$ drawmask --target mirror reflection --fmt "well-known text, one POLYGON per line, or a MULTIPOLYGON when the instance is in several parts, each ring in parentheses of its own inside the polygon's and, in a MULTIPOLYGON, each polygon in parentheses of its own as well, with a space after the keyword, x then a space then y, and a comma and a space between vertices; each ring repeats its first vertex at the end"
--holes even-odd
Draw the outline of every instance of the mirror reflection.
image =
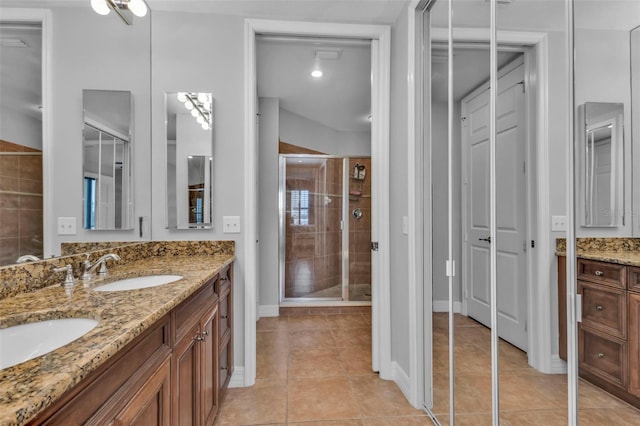
POLYGON ((43 179, 42 166, 43 154, 42 131, 42 99, 41 80, 42 30, 40 24, 30 23, 0 22, 0 76, 0 180, 0 266, 14 264, 23 255, 43 256, 44 250, 43 219, 43 179))
POLYGON ((581 126, 579 136, 579 159, 578 164, 580 175, 579 182, 584 211, 582 225, 586 227, 614 227, 624 224, 624 207, 623 190, 624 184, 623 171, 624 165, 622 160, 623 150, 623 103, 614 103, 589 102, 580 106, 579 111, 581 126))
POLYGON ((213 98, 211 93, 195 92, 165 93, 167 137, 167 229, 212 228, 212 201, 213 109, 213 98))
POLYGON ((129 91, 121 91, 83 90, 84 127, 83 132, 83 218, 84 228, 92 230, 132 229, 133 203, 131 191, 131 161, 130 156, 132 112, 132 97, 129 91))

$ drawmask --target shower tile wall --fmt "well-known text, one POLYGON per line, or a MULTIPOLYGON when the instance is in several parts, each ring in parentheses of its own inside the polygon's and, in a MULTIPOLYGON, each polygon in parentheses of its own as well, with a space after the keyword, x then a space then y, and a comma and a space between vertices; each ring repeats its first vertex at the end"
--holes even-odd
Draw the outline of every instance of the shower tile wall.
POLYGON ((18 257, 25 254, 43 255, 43 216, 42 193, 43 182, 42 175, 42 160, 41 151, 24 146, 0 140, 0 205, 0 265, 13 264, 18 257), (14 155, 5 153, 33 153, 33 155, 14 155))
MULTIPOLYGON (((359 285, 365 285, 370 286, 371 282, 371 162, 370 158, 349 158, 349 215, 350 219, 349 228, 350 235, 349 236, 350 245, 349 250, 349 282, 351 288, 359 288, 359 285), (365 166, 365 176, 364 180, 359 180, 354 177, 354 170, 356 163, 365 166), (357 208, 360 208, 363 214, 360 219, 355 219, 351 213, 357 208)), ((353 293, 350 299, 354 300, 353 293)))
POLYGON ((287 199, 286 224, 285 297, 316 297, 313 293, 322 292, 317 296, 328 297, 341 297, 341 238, 340 223, 342 204, 342 159, 317 159, 305 160, 293 158, 287 160, 286 195, 287 199), (307 191, 309 198, 308 223, 294 223, 291 208, 291 196, 296 191, 300 194, 307 191), (322 291, 335 287, 335 294, 322 291))

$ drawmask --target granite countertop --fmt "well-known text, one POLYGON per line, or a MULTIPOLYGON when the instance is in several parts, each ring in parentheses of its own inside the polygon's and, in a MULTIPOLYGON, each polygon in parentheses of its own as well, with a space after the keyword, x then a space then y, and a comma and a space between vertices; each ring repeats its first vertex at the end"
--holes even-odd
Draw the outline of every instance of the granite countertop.
MULTIPOLYGON (((626 251, 585 251, 579 250, 575 253, 577 258, 600 261, 625 265, 636 266, 640 267, 640 252, 626 251)), ((566 256, 566 251, 556 251, 556 255, 561 256, 566 256)))
POLYGON ((91 281, 86 289, 82 281, 77 281, 73 293, 69 295, 58 285, 0 300, 0 328, 26 322, 50 319, 80 317, 99 320, 98 325, 88 333, 71 343, 45 355, 0 371, 0 425, 22 425, 42 411, 121 349, 199 288, 223 268, 233 262, 235 256, 226 254, 203 256, 187 256, 153 257, 120 265, 111 263, 109 276, 91 281), (180 274, 184 279, 164 285, 145 289, 114 292, 95 292, 91 288, 119 279, 152 274, 180 274))

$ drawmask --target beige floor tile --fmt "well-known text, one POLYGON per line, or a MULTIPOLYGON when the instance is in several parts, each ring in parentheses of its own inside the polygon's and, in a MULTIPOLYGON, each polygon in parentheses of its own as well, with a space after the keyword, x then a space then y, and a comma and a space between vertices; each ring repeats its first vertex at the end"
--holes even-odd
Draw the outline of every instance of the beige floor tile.
POLYGON ((578 403, 580 409, 609 408, 607 409, 618 408, 627 408, 628 404, 611 395, 605 391, 586 381, 581 379, 579 383, 579 388, 578 403))
POLYGON ((501 426, 538 426, 542 425, 547 426, 567 426, 567 409, 558 409, 556 410, 531 410, 507 412, 502 412, 500 416, 500 422, 501 426))
POLYGON ((387 417, 367 418, 363 418, 363 425, 370 426, 423 426, 421 425, 430 426, 434 424, 430 417, 429 418, 426 414, 418 416, 387 417))
MULTIPOLYGON (((458 413, 455 417, 455 426, 492 426, 492 418, 490 414, 462 414, 458 415, 458 413)), ((438 415, 437 418, 439 422, 442 426, 446 426, 450 424, 450 415, 438 415)))
POLYGON ((276 330, 272 331, 261 331, 256 333, 256 351, 269 351, 274 353, 287 354, 289 350, 289 332, 285 330, 276 330))
POLYGON ((320 377, 345 376, 346 372, 337 349, 312 349, 310 350, 294 350, 290 352, 288 363, 288 376, 290 380, 298 378, 320 377))
POLYGON ((288 410, 287 417, 289 422, 317 421, 322 420, 355 419, 361 418, 357 403, 352 394, 347 377, 330 377, 326 378, 297 379, 289 381, 287 397, 288 397, 288 410))
POLYGON ((355 347, 344 347, 339 349, 339 354, 347 375, 360 375, 375 374, 372 369, 372 363, 371 350, 355 347))
POLYGON ((363 417, 399 416, 421 415, 423 412, 412 407, 394 382, 380 379, 376 374, 370 376, 350 376, 349 380, 353 394, 360 408, 360 411, 363 417))
POLYGON ((326 349, 336 349, 336 343, 330 330, 316 330, 310 329, 308 330, 298 330, 289 332, 289 346, 290 350, 326 349))
POLYGON ((500 374, 500 409, 505 411, 518 410, 526 410, 532 407, 543 410, 558 409, 566 408, 566 399, 562 398, 562 388, 558 386, 550 386, 553 382, 553 377, 549 376, 545 376, 531 369, 532 370, 515 370, 500 374), (554 388, 561 392, 557 394, 551 392, 554 388))
POLYGON ((228 389, 216 421, 216 425, 249 425, 286 423, 287 395, 287 386, 280 380, 272 381, 257 381, 254 386, 247 388, 232 388, 228 389))
POLYGON ((337 315, 333 314, 327 314, 326 319, 328 323, 330 328, 369 328, 370 325, 365 318, 364 314, 341 314, 337 315))
POLYGON ((258 350, 256 353, 256 379, 281 378, 286 378, 288 374, 287 368, 288 364, 287 354, 275 354, 271 351, 262 351, 258 350))
POLYGON ((361 419, 348 419, 344 420, 335 420, 304 422, 300 423, 296 422, 291 422, 287 424, 289 425, 312 426, 359 426, 363 424, 361 419))
POLYGON ((292 330, 313 329, 329 329, 329 323, 326 319, 326 314, 313 314, 311 315, 294 315, 288 316, 288 329, 292 330))
POLYGON ((351 347, 357 347, 371 350, 371 329, 368 327, 364 327, 360 328, 333 329, 331 330, 338 348, 351 347))
POLYGON ((263 331, 284 330, 288 329, 288 316, 279 316, 277 317, 263 317, 256 323, 256 327, 257 331, 263 331))
POLYGON ((630 407, 623 407, 625 408, 605 409, 583 410, 579 410, 578 417, 579 426, 636 426, 640 425, 640 411, 630 407))

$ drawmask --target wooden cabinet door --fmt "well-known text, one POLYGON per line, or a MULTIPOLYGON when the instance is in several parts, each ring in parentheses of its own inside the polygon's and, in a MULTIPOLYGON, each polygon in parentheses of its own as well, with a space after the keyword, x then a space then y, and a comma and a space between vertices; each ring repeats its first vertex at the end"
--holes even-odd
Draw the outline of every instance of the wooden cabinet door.
POLYGON ((115 417, 113 422, 114 426, 159 426, 170 425, 170 362, 168 358, 143 385, 133 398, 121 412, 115 417))
POLYGON ((199 403, 198 398, 199 374, 200 370, 198 366, 200 359, 199 351, 200 347, 199 334, 199 324, 197 324, 188 331, 183 339, 176 345, 172 359, 173 381, 173 425, 180 426, 192 426, 198 424, 199 419, 198 414, 199 403))
POLYGON ((204 317, 201 327, 203 339, 200 343, 201 347, 202 360, 201 365, 201 384, 200 391, 202 399, 201 408, 203 425, 212 425, 215 419, 218 409, 219 402, 218 371, 218 326, 219 322, 218 307, 216 306, 208 315, 204 317))
POLYGON ((630 292, 629 295, 629 373, 630 377, 629 384, 629 392, 634 395, 640 397, 640 294, 630 292))

